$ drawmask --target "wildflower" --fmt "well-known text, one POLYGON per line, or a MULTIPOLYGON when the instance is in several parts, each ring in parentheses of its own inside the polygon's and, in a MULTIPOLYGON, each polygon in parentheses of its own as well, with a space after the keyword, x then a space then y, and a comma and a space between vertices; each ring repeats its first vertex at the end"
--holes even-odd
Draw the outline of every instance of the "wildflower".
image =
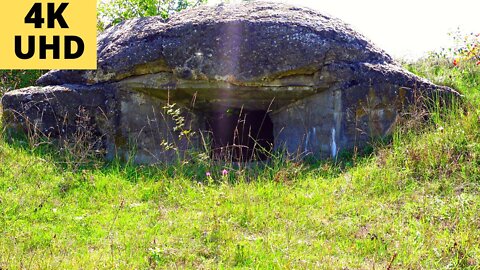
POLYGON ((228 172, 225 168, 222 172, 222 176, 225 176, 229 173, 228 172))
POLYGON ((458 62, 457 59, 454 59, 453 64, 454 66, 458 66, 458 62))
POLYGON ((211 177, 211 173, 210 172, 206 172, 206 175, 207 177, 211 177))

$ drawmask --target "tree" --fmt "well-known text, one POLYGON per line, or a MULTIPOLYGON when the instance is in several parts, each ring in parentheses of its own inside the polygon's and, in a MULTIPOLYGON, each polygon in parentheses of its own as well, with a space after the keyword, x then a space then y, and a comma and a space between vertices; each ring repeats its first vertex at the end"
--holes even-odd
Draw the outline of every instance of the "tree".
POLYGON ((102 31, 106 26, 118 24, 120 22, 131 18, 153 16, 159 15, 164 18, 168 18, 173 13, 192 7, 194 7, 207 2, 207 0, 104 0, 99 3, 97 10, 98 14, 97 25, 99 31, 102 31))

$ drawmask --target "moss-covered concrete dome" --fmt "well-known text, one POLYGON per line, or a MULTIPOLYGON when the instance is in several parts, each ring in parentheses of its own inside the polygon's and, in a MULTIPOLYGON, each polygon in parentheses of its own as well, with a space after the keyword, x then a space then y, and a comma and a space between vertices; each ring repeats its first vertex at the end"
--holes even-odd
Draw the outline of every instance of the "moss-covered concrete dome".
MULTIPOLYGON (((56 137, 67 136, 78 128, 76 119, 79 108, 89 114, 89 123, 102 141, 102 146, 111 154, 131 155, 129 148, 133 144, 136 148, 135 155, 138 162, 152 162, 171 159, 173 152, 162 147, 164 141, 174 142, 180 152, 202 145, 200 137, 184 143, 175 134, 173 127, 175 121, 163 113, 165 105, 175 103, 188 123, 187 127, 198 134, 209 133, 212 149, 222 149, 244 142, 248 149, 260 143, 264 149, 280 149, 319 157, 336 156, 339 151, 363 145, 373 137, 387 135, 393 128, 400 111, 410 102, 415 92, 428 96, 457 94, 449 88, 435 85, 406 71, 387 54, 343 22, 314 10, 282 4, 255 1, 238 4, 223 4, 215 6, 203 6, 176 14, 167 20, 158 17, 140 18, 126 21, 108 29, 98 37, 98 69, 94 71, 50 71, 37 81, 45 87, 32 87, 7 93, 2 101, 7 124, 27 128, 25 123, 37 123, 43 133, 56 137), (238 121, 254 133, 234 135, 238 121)), ((253 155, 253 149, 235 154, 253 155)))

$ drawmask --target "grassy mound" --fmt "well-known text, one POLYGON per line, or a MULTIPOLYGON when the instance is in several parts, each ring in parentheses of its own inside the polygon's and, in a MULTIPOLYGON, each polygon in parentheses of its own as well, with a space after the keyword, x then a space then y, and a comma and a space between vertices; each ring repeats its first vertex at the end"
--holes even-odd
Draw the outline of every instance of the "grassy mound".
POLYGON ((59 156, 59 152, 26 140, 0 143, 0 269, 36 268, 123 268, 127 269, 164 268, 252 268, 267 269, 288 268, 361 269, 424 268, 428 269, 451 268, 479 268, 480 255, 480 67, 473 64, 455 67, 442 58, 429 58, 406 66, 412 71, 437 83, 449 85, 465 94, 465 101, 449 110, 435 109, 425 112, 430 114, 429 122, 420 126, 411 114, 393 136, 391 143, 372 145, 373 153, 361 157, 353 156, 315 164, 306 164, 277 160, 265 168, 250 172, 236 168, 209 167, 188 164, 163 168, 135 166, 129 164, 92 162, 77 164, 74 159, 59 156), (207 170, 211 171, 211 177, 204 176, 207 170))

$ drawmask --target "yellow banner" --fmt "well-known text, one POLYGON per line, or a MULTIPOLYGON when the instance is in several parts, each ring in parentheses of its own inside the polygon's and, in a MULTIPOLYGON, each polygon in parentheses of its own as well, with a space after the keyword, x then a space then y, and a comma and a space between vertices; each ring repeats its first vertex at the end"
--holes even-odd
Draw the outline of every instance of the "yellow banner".
POLYGON ((13 1, 2 1, 2 7, 0 11, 0 69, 96 69, 97 64, 96 43, 96 6, 97 0, 17 0, 13 1))

